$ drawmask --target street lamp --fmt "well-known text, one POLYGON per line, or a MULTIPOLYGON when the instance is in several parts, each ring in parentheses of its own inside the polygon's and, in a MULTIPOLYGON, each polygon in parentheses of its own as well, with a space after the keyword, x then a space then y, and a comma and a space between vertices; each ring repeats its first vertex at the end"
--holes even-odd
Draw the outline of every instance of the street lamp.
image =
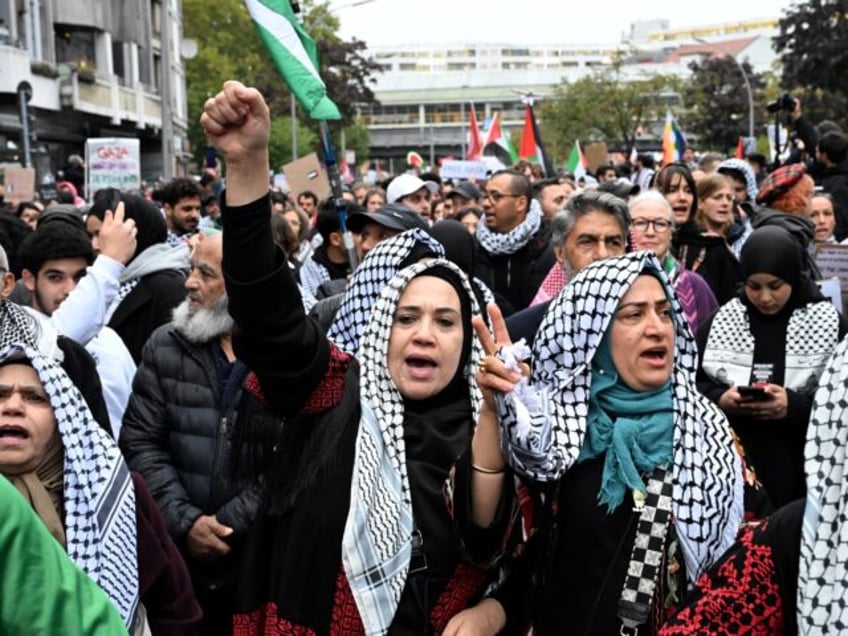
POLYGON ((749 119, 748 126, 749 130, 748 135, 750 139, 754 139, 754 104, 753 95, 748 75, 743 66, 726 48, 716 43, 707 41, 700 37, 693 37, 695 41, 714 48, 730 58, 738 68, 742 76, 747 93, 749 110, 748 119, 749 119))

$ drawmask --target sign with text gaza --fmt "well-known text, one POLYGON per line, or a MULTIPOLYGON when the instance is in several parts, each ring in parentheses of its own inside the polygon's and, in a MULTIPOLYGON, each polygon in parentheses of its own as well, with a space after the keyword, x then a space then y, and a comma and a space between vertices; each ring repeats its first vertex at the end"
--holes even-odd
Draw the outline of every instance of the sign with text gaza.
POLYGON ((141 188, 140 142, 136 138, 91 138, 86 141, 85 152, 86 156, 87 192, 90 197, 100 189, 111 187, 124 191, 141 188))

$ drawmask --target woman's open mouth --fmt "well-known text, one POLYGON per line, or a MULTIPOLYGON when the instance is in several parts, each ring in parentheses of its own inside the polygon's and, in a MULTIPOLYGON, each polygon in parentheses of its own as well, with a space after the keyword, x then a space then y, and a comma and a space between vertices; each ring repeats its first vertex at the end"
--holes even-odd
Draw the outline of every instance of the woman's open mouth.
POLYGON ((651 366, 660 367, 665 367, 668 356, 668 351, 666 347, 654 347, 643 351, 640 355, 640 357, 646 360, 651 366))
POLYGON ((29 439, 30 435, 26 429, 18 425, 10 424, 6 424, 4 425, 0 425, 0 446, 17 446, 29 439))
POLYGON ((427 356, 412 355, 405 358, 405 363, 408 369, 409 375, 415 379, 425 380, 431 378, 438 366, 437 362, 434 359, 427 356))

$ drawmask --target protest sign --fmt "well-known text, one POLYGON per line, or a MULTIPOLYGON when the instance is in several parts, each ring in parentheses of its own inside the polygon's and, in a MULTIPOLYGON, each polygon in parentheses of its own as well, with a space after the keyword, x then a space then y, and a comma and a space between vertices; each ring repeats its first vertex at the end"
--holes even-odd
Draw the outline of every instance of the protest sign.
POLYGON ((485 180, 488 168, 486 162, 482 161, 451 160, 442 162, 440 168, 440 177, 443 179, 466 180, 485 180))
POLYGON ((141 189, 141 179, 140 144, 139 139, 131 138, 91 138, 86 141, 85 151, 87 184, 86 191, 90 197, 100 189, 111 187, 124 191, 141 189))

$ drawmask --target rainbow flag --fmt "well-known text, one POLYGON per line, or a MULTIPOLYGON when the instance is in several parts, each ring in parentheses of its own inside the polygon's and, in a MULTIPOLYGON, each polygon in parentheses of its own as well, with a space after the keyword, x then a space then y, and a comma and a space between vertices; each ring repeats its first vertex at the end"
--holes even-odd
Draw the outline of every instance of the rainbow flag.
POLYGON ((662 137, 663 161, 663 165, 681 160, 686 143, 686 139, 683 133, 672 114, 670 109, 667 109, 666 120, 664 130, 662 137))

